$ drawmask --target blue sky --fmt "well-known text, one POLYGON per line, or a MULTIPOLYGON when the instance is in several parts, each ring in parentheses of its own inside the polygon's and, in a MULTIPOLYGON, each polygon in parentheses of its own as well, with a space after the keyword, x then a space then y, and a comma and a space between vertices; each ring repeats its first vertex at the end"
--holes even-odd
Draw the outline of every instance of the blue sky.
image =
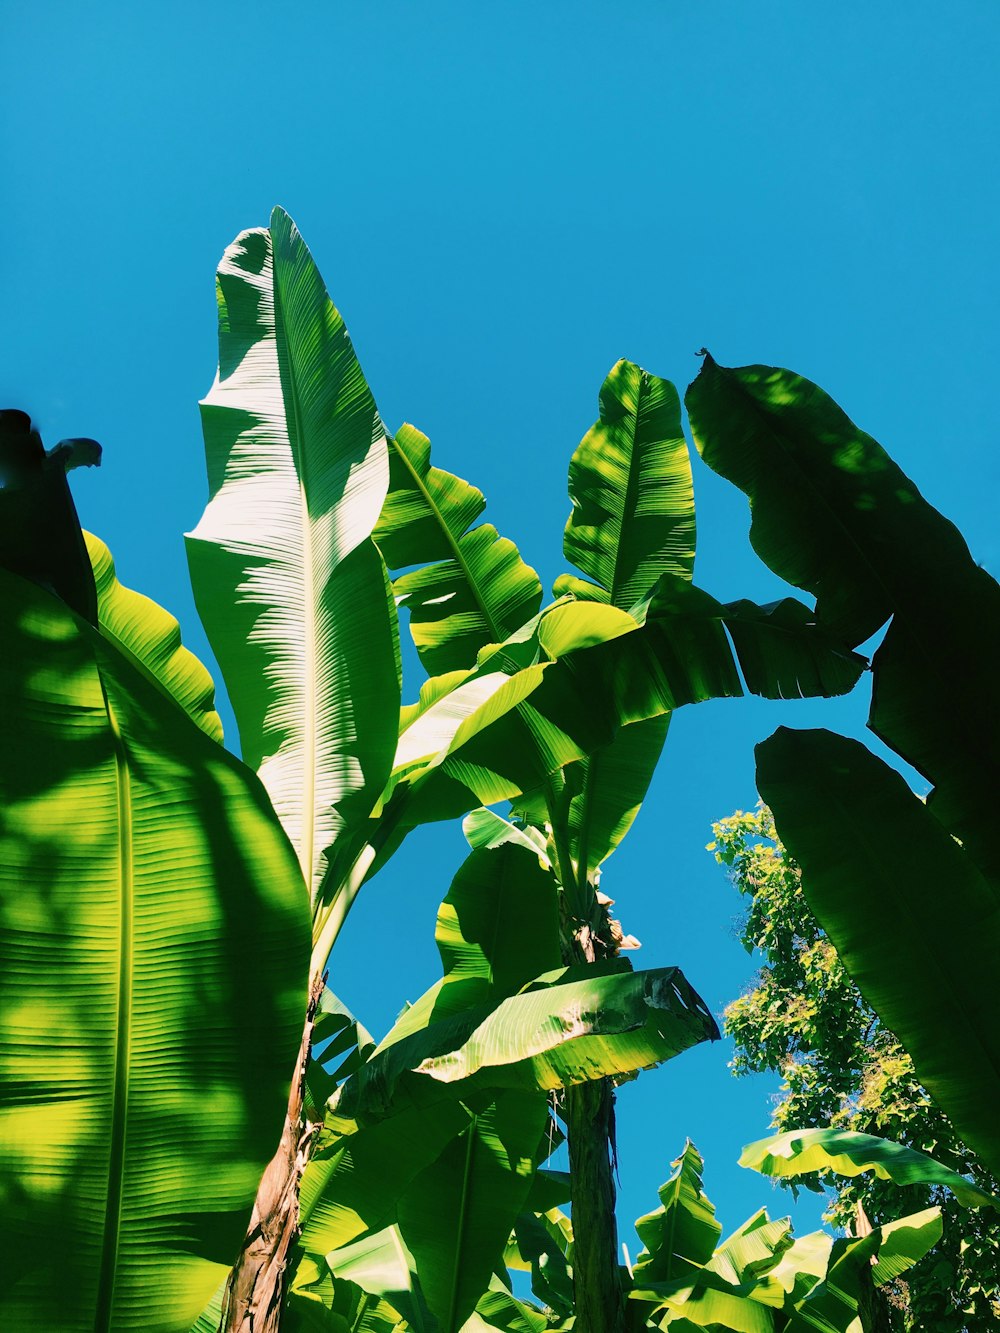
MULTIPOLYGON (((388 427, 409 419, 431 436, 436 462, 482 487, 491 518, 549 584, 561 570, 568 456, 596 414, 599 383, 621 355, 686 387, 703 344, 724 364, 784 364, 820 382, 963 530, 976 558, 997 574, 998 303, 996 139, 1000 106, 1000 12, 994 3, 712 3, 706 0, 480 5, 379 0, 366 4, 67 4, 5 5, 0 174, 4 196, 2 404, 31 411, 48 442, 81 433, 104 442, 105 467, 74 481, 82 521, 111 545, 122 577, 178 614, 190 646, 210 660, 189 594, 181 534, 195 525, 206 497, 197 402, 211 384, 215 362, 214 267, 226 243, 280 203, 295 217, 347 322, 388 427)), ((604 884, 644 947, 638 965, 679 964, 717 1012, 749 982, 754 966, 731 936, 739 902, 705 849, 712 820, 755 801, 752 747, 780 722, 863 733, 867 698, 776 706, 749 700, 704 705, 676 717, 661 770, 630 839, 608 864, 604 884)), ((767 1183, 735 1167, 739 1146, 767 1131, 771 1082, 731 1080, 722 1046, 701 1049, 623 1089, 618 1102, 622 1221, 646 1211, 687 1135, 707 1157, 706 1185, 728 1227, 771 1198, 767 1183)), ((438 975, 431 934, 435 909, 463 852, 459 830, 422 831, 363 896, 335 954, 332 985, 376 1032, 438 975)), ((786 591, 751 555, 745 500, 696 461, 700 584, 718 596, 770 599, 786 591)))

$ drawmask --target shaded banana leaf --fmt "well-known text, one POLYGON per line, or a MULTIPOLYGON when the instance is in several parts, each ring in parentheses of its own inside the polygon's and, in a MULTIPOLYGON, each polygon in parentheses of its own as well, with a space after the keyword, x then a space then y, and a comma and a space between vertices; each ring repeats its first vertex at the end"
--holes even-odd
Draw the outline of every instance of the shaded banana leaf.
POLYGON ((0 567, 53 590, 63 601, 92 625, 97 625, 97 600, 91 567, 66 475, 72 467, 100 465, 101 447, 96 441, 86 438, 63 440, 47 453, 27 414, 12 408, 0 410, 0 567))
POLYGON ((0 590, 5 645, 0 672, 7 711, 0 769, 0 1082, 7 1090, 0 1116, 0 1191, 5 1199, 0 1235, 6 1281, 0 1294, 0 1323, 5 1327, 95 1331, 159 1328, 186 1333, 211 1296, 242 1240, 259 1177, 280 1135, 304 1008, 309 946, 306 895, 291 849, 256 778, 208 737, 100 634, 35 585, 2 572, 0 590))
POLYGON ((875 658, 870 728, 934 784, 928 806, 996 883, 1000 881, 1000 847, 993 833, 995 793, 1000 783, 1000 711, 996 704, 993 666, 1000 656, 1000 587, 972 558, 957 528, 930 506, 880 446, 857 427, 821 389, 793 373, 760 365, 727 370, 708 358, 686 398, 695 439, 706 462, 749 494, 752 507, 751 541, 762 558, 782 577, 817 594, 817 622, 855 646, 893 618, 875 658))
POLYGON ((694 561, 695 519, 690 459, 680 420, 680 405, 675 386, 622 359, 611 370, 599 392, 600 417, 573 454, 569 470, 569 492, 574 505, 564 533, 564 553, 591 582, 565 574, 555 583, 555 596, 570 592, 577 596, 606 602, 629 611, 646 597, 663 572, 691 579, 694 561))
POLYGON ((556 1208, 542 1212, 524 1212, 514 1223, 514 1246, 508 1246, 507 1266, 530 1272, 532 1291, 536 1298, 553 1311, 561 1319, 569 1318, 574 1308, 573 1276, 571 1263, 572 1233, 569 1219, 556 1208))
POLYGON ((435 1160, 468 1127, 469 1113, 456 1098, 428 1108, 410 1106, 349 1136, 323 1135, 303 1174, 300 1196, 301 1249, 315 1256, 339 1248, 372 1231, 380 1230, 394 1221, 399 1198, 412 1180, 435 1160))
POLYGON ((922 1184, 948 1188, 965 1207, 1000 1206, 1000 1202, 965 1178, 922 1152, 871 1135, 825 1128, 786 1131, 752 1143, 743 1149, 739 1164, 768 1176, 792 1178, 818 1171, 851 1177, 872 1170, 876 1177, 901 1185, 922 1184))
POLYGON ((440 1325, 427 1306, 416 1271, 415 1263, 397 1227, 392 1226, 340 1249, 326 1257, 330 1270, 337 1281, 347 1280, 397 1310, 406 1322, 406 1327, 414 1333, 438 1333, 440 1325))
POLYGON ((392 1333, 396 1330, 403 1333, 408 1326, 401 1315, 386 1301, 365 1291, 355 1283, 342 1277, 335 1280, 324 1258, 316 1260, 308 1256, 301 1259, 294 1274, 282 1311, 281 1322, 282 1333, 392 1333))
POLYGON ((442 1333, 457 1333, 476 1307, 490 1283, 491 1274, 501 1262, 505 1243, 528 1195, 534 1170, 535 1157, 548 1117, 547 1099, 536 1092, 501 1091, 490 1105, 473 1117, 463 1135, 452 1141, 436 1161, 419 1174, 401 1197, 398 1208, 399 1229, 413 1256, 428 1306, 437 1318, 442 1333))
POLYGON ((703 1160, 692 1143, 688 1140, 682 1155, 671 1164, 675 1167, 674 1175, 658 1190, 661 1201, 659 1209, 636 1220, 636 1230, 645 1248, 634 1266, 633 1275, 637 1286, 689 1276, 695 1269, 703 1267, 711 1258, 723 1228, 716 1220, 714 1207, 704 1194, 702 1187, 703 1160))
POLYGON ((312 1048, 305 1076, 305 1118, 314 1122, 322 1120, 323 1108, 336 1086, 363 1064, 375 1048, 375 1041, 363 1026, 328 988, 324 987, 319 1000, 312 1033, 312 1048))
POLYGON ((912 1056, 918 1077, 967 1142, 994 1171, 1000 1171, 1000 1136, 995 1111, 1000 1095, 1000 1037, 994 1015, 993 977, 1000 950, 1000 913, 997 894, 963 849, 910 791, 903 779, 859 744, 823 731, 779 731, 757 748, 757 787, 774 814, 779 837, 802 869, 804 895, 864 995, 912 1056))
POLYGON ((744 1289, 746 1294, 759 1303, 780 1307, 784 1302, 784 1293, 779 1283, 770 1279, 769 1274, 783 1254, 793 1243, 790 1218, 771 1220, 765 1208, 761 1209, 718 1246, 706 1267, 734 1287, 744 1289))
POLYGON ((175 618, 147 597, 124 586, 118 581, 113 558, 107 546, 92 534, 84 532, 87 553, 93 568, 100 630, 123 654, 180 705, 207 735, 221 743, 223 738, 222 723, 215 709, 214 685, 208 672, 194 654, 182 646, 180 627, 175 618))
POLYGON ((293 222, 276 208, 269 228, 243 232, 227 250, 218 270, 219 371, 202 409, 210 494, 207 509, 186 543, 196 602, 225 679, 239 728, 243 757, 258 772, 294 845, 314 898, 324 874, 324 858, 343 831, 365 823, 386 783, 395 747, 399 686, 397 621, 381 558, 370 538, 389 483, 385 433, 343 323, 293 222))
POLYGON ((392 587, 400 605, 408 608, 412 637, 423 665, 430 676, 472 667, 482 646, 503 641, 538 612, 542 589, 534 570, 524 564, 515 546, 488 524, 469 529, 487 505, 481 492, 456 476, 430 465, 430 440, 411 425, 404 425, 389 443, 389 489, 374 536, 390 569, 423 566, 396 577, 392 587))

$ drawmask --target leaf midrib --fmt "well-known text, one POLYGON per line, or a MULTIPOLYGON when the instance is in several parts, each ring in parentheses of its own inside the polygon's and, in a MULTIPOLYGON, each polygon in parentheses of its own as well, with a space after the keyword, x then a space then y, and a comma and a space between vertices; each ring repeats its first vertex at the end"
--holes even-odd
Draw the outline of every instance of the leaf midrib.
POLYGON ((457 1333, 457 1315, 459 1283, 466 1238, 466 1224, 470 1206, 469 1197, 471 1190, 472 1167, 479 1120, 478 1115, 473 1115, 467 1128, 468 1139, 457 1222, 454 1260, 449 1298, 449 1307, 445 1333, 457 1333))
POLYGON ((120 1241, 128 1107, 132 1009, 134 894, 133 832, 131 813, 131 782, 127 751, 103 678, 101 688, 111 735, 116 772, 119 900, 119 969, 116 1014, 116 1033, 112 1115, 109 1139, 108 1186, 94 1327, 95 1333, 110 1329, 111 1325, 120 1241))
POLYGON ((433 516, 447 545, 465 580, 487 625, 492 642, 500 642, 504 636, 502 630, 495 620, 481 592, 477 581, 461 549, 460 540, 454 537, 440 507, 434 499, 422 476, 414 467, 394 436, 390 436, 393 447, 433 516))
POLYGON ((299 861, 311 898, 314 891, 313 877, 315 834, 316 740, 317 695, 316 674, 317 651, 316 638, 316 589, 312 527, 309 521, 307 452, 302 445, 304 431, 294 361, 289 346, 276 247, 271 233, 272 269, 276 352, 283 343, 292 410, 292 429, 289 433, 289 443, 299 484, 299 509, 301 544, 303 556, 303 605, 305 610, 303 630, 304 680, 303 696, 304 712, 302 731, 303 767, 299 861))

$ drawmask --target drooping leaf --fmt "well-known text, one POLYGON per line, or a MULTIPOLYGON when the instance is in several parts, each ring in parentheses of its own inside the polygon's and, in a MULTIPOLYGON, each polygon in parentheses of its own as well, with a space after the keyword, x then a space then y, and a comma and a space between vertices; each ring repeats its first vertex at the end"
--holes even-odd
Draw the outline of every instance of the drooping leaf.
POLYGON ((381 558, 370 538, 389 483, 385 433, 344 325, 295 226, 281 209, 274 210, 269 228, 243 232, 226 251, 218 272, 220 371, 202 407, 210 490, 209 506, 186 542, 196 602, 225 679, 240 731, 243 757, 259 774, 294 845, 315 898, 324 874, 324 857, 343 831, 365 823, 386 782, 395 748, 399 686, 396 618, 381 558))
POLYGON ((478 651, 487 644, 502 642, 538 612, 542 590, 535 571, 523 563, 515 546, 488 524, 470 528, 487 504, 481 492, 456 476, 430 465, 430 440, 411 425, 404 425, 389 442, 389 490, 373 536, 390 568, 398 570, 417 565, 422 567, 399 575, 392 584, 396 597, 408 610, 414 643, 429 676, 473 667, 478 651))
POLYGON ((150 599, 122 585, 118 580, 112 555, 107 546, 92 534, 85 532, 86 549, 92 565, 96 588, 99 628, 133 663, 165 690, 212 739, 221 742, 223 738, 221 719, 215 709, 214 685, 208 672, 195 655, 182 646, 180 628, 176 619, 150 599))
POLYGON ((994 835, 996 790, 1000 784, 1000 709, 996 708, 993 664, 1000 658, 1000 586, 974 562, 958 530, 932 507, 877 443, 858 428, 820 388, 793 373, 760 365, 727 370, 708 358, 686 398, 695 439, 706 462, 749 494, 752 510, 751 540, 761 557, 782 577, 817 594, 817 623, 856 646, 893 618, 874 660, 871 729, 934 784, 928 807, 994 881, 1000 883, 1000 844, 994 835))
POLYGON ((255 777, 209 738, 105 639, 48 592, 4 572, 0 576, 4 644, 0 672, 6 715, 0 766, 0 1081, 6 1092, 0 1115, 0 1243, 6 1280, 0 1293, 0 1327, 99 1332, 155 1327, 185 1333, 208 1301, 240 1245, 259 1178, 280 1134, 304 1010, 309 946, 306 892, 290 848, 255 777))
POLYGON ((789 1333, 857 1333, 859 1308, 871 1283, 872 1261, 878 1250, 881 1234, 876 1230, 864 1237, 838 1239, 833 1242, 825 1275, 794 1304, 786 1327, 789 1333))
POLYGON ((551 1326, 545 1314, 529 1307, 517 1299, 494 1277, 489 1290, 480 1298, 473 1312, 462 1327, 462 1333, 484 1333, 488 1330, 500 1330, 504 1333, 545 1333, 551 1326))
POLYGON ((1000 1206, 1000 1202, 965 1178, 922 1152, 872 1135, 826 1128, 787 1131, 752 1143, 744 1148, 739 1161, 741 1165, 773 1177, 793 1177, 818 1171, 827 1171, 846 1176, 853 1176, 872 1170, 878 1178, 900 1185, 924 1184, 947 1188, 967 1207, 1000 1206))
POLYGON ((495 849, 508 842, 516 843, 533 852, 543 865, 548 865, 544 834, 532 826, 523 827, 505 819, 494 811, 483 807, 470 812, 463 821, 463 831, 470 845, 475 849, 486 848, 495 849))
POLYGON ((1000 905, 997 894, 960 846, 895 772, 857 743, 824 731, 793 732, 782 728, 758 748, 758 790, 773 812, 779 837, 801 867, 803 892, 863 994, 911 1055, 919 1078, 968 1143, 994 1171, 1000 1170, 1000 1138, 995 1112, 1000 1096, 1000 1037, 994 1018, 992 977, 1000 951, 1000 905))
POLYGON ((557 1208, 542 1212, 525 1212, 514 1224, 514 1253, 508 1248, 508 1266, 531 1272, 532 1291, 534 1296, 563 1320, 572 1314, 574 1306, 573 1276, 571 1263, 572 1243, 572 1229, 568 1219, 557 1208))
POLYGON ((47 453, 27 414, 14 408, 0 410, 0 567, 49 588, 92 625, 97 625, 97 605, 93 576, 66 474, 73 467, 100 465, 101 446, 87 438, 63 440, 47 453))
MULTIPOLYGON (((334 1105, 337 1121, 379 1118, 402 1096, 423 1101, 444 1095, 445 1087, 473 1080, 476 1087, 551 1090, 595 1078, 627 1074, 659 1064, 701 1041, 714 1039, 718 1031, 708 1010, 675 967, 632 973, 624 959, 569 968, 540 977, 526 990, 507 999, 485 1015, 481 1007, 460 1011, 383 1045, 366 1066, 344 1084, 334 1105)), ((422 1013, 433 1015, 433 1007, 419 1004, 422 1013)))
POLYGON ((662 572, 691 578, 695 544, 695 517, 690 460, 680 421, 680 405, 675 386, 622 359, 611 370, 599 393, 600 417, 578 447, 570 462, 569 489, 573 507, 564 535, 564 553, 592 582, 588 583, 566 574, 555 584, 555 596, 568 592, 629 610, 647 596, 662 572))
POLYGON ((926 1255, 942 1237, 943 1227, 940 1208, 934 1207, 883 1225, 879 1229, 882 1237, 878 1252, 877 1261, 872 1270, 872 1281, 877 1286, 895 1282, 910 1268, 926 1255))

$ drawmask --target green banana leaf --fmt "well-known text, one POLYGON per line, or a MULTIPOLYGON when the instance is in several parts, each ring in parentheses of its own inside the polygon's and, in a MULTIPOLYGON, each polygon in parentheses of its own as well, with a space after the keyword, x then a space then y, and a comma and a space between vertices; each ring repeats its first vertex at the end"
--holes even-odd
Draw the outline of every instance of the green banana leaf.
POLYGON ((153 1327, 188 1333, 241 1244, 259 1177, 280 1136, 302 1020, 309 949, 307 899, 293 853, 256 778, 208 737, 109 641, 36 585, 2 571, 0 585, 5 650, 0 660, 6 731, 0 757, 0 1076, 6 1094, 0 1116, 1 1253, 0 1327, 123 1332, 153 1327))
POLYGON ((574 1307, 572 1263, 572 1228, 568 1218, 557 1208, 543 1211, 524 1212, 515 1222, 512 1241, 508 1246, 505 1256, 508 1268, 530 1272, 532 1293, 563 1321, 572 1314, 574 1307))
POLYGON ((691 578, 694 564, 695 516, 690 459, 680 420, 680 405, 675 386, 622 359, 611 369, 599 393, 600 417, 573 454, 569 470, 569 492, 574 505, 564 533, 564 554, 587 576, 588 582, 566 574, 555 583, 555 596, 571 591, 576 596, 605 601, 628 611, 646 597, 663 572, 691 578))
POLYGON ((398 1206, 399 1229, 415 1261, 424 1295, 443 1333, 457 1333, 480 1302, 501 1259, 512 1226, 522 1210, 530 1190, 538 1147, 548 1119, 547 1099, 535 1092, 504 1091, 473 1117, 463 1134, 451 1142, 438 1159, 418 1175, 401 1197, 398 1206))
POLYGON ((833 1129, 821 1128, 787 1131, 752 1143, 743 1149, 739 1164, 768 1176, 792 1178, 818 1171, 852 1177, 871 1170, 878 1178, 891 1181, 898 1185, 925 1184, 949 1189, 962 1205, 1000 1207, 1000 1201, 924 1153, 871 1135, 833 1129))
POLYGON ((732 1286, 746 1289, 751 1298, 761 1303, 781 1307, 784 1294, 779 1284, 769 1278, 770 1273, 781 1256, 793 1243, 790 1218, 771 1220, 765 1208, 761 1209, 718 1246, 706 1267, 732 1286))
POLYGON ((314 898, 331 896, 338 885, 321 886, 337 838, 364 826, 387 781, 395 748, 400 685, 396 615, 381 557, 370 539, 389 483, 386 435, 341 318, 298 231, 283 210, 274 209, 269 229, 244 231, 227 250, 218 269, 219 372, 202 408, 210 493, 207 509, 186 543, 196 603, 225 678, 246 762, 257 769, 297 853, 314 898))
POLYGON ((926 1255, 943 1236, 941 1208, 933 1207, 884 1225, 879 1228, 882 1237, 876 1262, 872 1269, 872 1282, 878 1286, 897 1281, 904 1273, 926 1255))
MULTIPOLYGON (((397 1330, 402 1333, 409 1327, 400 1314, 385 1300, 364 1290, 355 1283, 343 1277, 335 1279, 324 1259, 315 1262, 311 1257, 303 1257, 296 1270, 282 1310, 281 1321, 282 1333, 393 1333, 397 1330)), ((204 1333, 217 1333, 217 1325, 204 1333)))
POLYGON ((792 372, 760 365, 727 370, 708 358, 688 393, 687 404, 695 439, 706 462, 749 494, 752 510, 751 542, 764 560, 780 576, 817 594, 817 622, 855 646, 893 618, 873 663, 873 701, 869 724, 875 733, 928 778, 934 786, 927 805, 996 885, 1000 885, 1000 844, 995 836, 995 794, 1000 782, 1000 713, 994 706, 993 665, 1000 655, 1000 586, 974 562, 958 530, 929 504, 878 444, 858 428, 820 388, 792 372))
POLYGON ((993 1171, 1000 1171, 1000 1133, 995 1110, 1000 1101, 1000 1032, 995 1021, 992 980, 1000 953, 1000 917, 997 894, 966 853, 895 772, 857 743, 824 731, 779 731, 757 748, 757 787, 774 814, 779 837, 802 868, 805 897, 864 995, 912 1056, 918 1077, 967 1142, 993 1171))
POLYGON ((703 1041, 715 1039, 718 1031, 709 1012, 676 967, 633 973, 624 959, 567 968, 536 979, 532 986, 485 1013, 480 1005, 431 1023, 382 1047, 362 1069, 341 1087, 327 1120, 336 1126, 380 1118, 400 1103, 426 1104, 443 1096, 450 1085, 458 1091, 470 1080, 478 1088, 504 1087, 547 1091, 600 1077, 626 1075, 658 1064, 703 1041))
POLYGON ((208 672, 198 659, 181 644, 180 628, 176 619, 149 598, 122 585, 118 580, 112 555, 106 545, 92 534, 84 531, 87 552, 93 568, 100 630, 124 655, 178 703, 207 735, 221 743, 223 739, 222 723, 215 709, 214 684, 208 672))
POLYGON ((825 1277, 793 1305, 786 1327, 788 1333, 854 1333, 858 1326, 858 1312, 867 1288, 872 1284, 872 1261, 878 1250, 881 1234, 876 1230, 862 1238, 846 1238, 833 1241, 825 1277))
POLYGON ((413 1333, 438 1333, 439 1324, 427 1306, 416 1271, 416 1264, 397 1227, 392 1226, 332 1253, 327 1260, 330 1272, 336 1280, 335 1287, 345 1280, 395 1309, 405 1320, 405 1327, 413 1333))
POLYGON ((721 1225, 716 1221, 714 1207, 704 1194, 702 1186, 703 1159, 689 1139, 680 1157, 673 1162, 674 1173, 659 1190, 661 1204, 655 1211, 638 1219, 634 1225, 646 1250, 637 1258, 632 1275, 637 1285, 691 1276, 694 1270, 703 1267, 711 1258, 722 1231, 721 1225))
POLYGON ((515 1298, 495 1277, 490 1288, 480 1299, 475 1309, 462 1328, 462 1333, 482 1333, 486 1330, 500 1330, 504 1333, 544 1333, 552 1327, 545 1313, 535 1310, 515 1298))
POLYGON ((535 571, 523 563, 515 546, 488 524, 469 529, 486 507, 481 491, 430 463, 430 441, 416 428, 405 424, 389 442, 389 486, 384 506, 373 534, 390 569, 422 566, 396 577, 392 588, 400 604, 409 610, 410 629, 422 663, 430 676, 473 667, 479 650, 487 644, 502 642, 539 611, 542 590, 535 571))

